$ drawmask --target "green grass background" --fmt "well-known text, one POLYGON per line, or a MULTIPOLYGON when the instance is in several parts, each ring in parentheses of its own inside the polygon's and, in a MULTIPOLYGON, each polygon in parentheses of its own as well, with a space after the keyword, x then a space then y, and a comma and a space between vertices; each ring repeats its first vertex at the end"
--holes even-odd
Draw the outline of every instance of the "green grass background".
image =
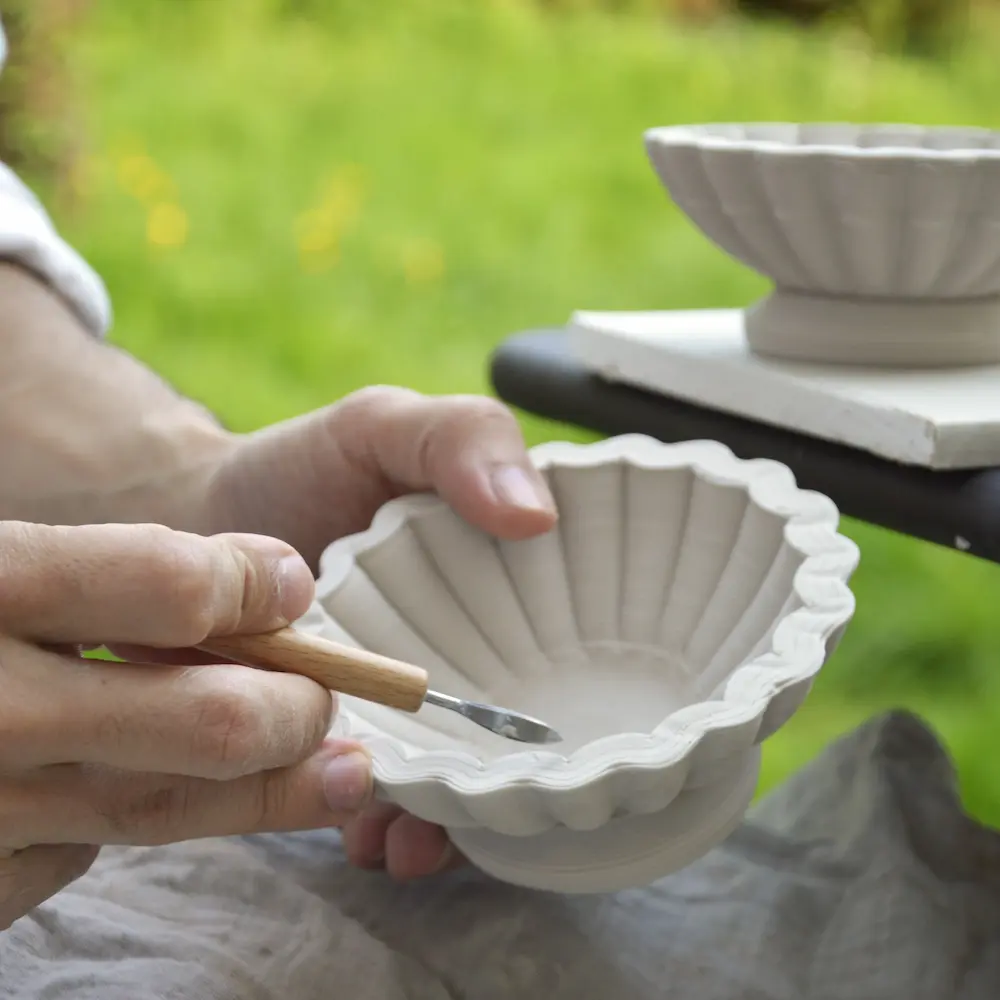
MULTIPOLYGON (((640 137, 646 127, 689 120, 897 120, 1000 125, 998 36, 981 32, 948 63, 926 64, 872 56, 852 40, 733 23, 696 31, 644 15, 542 14, 526 3, 383 0, 379 3, 258 0, 98 0, 69 49, 88 149, 74 177, 75 203, 57 211, 61 228, 107 279, 117 307, 114 338, 242 430, 321 405, 369 383, 400 383, 433 393, 488 391, 485 362, 492 347, 517 328, 562 323, 573 309, 738 306, 762 292, 764 283, 712 247, 668 202, 645 161, 640 137)), ((803 711, 766 746, 764 789, 797 768, 831 739, 883 708, 906 705, 934 724, 957 760, 966 801, 978 815, 1000 823, 1000 568, 849 522, 846 529, 862 546, 857 617, 803 711)), ((580 434, 530 417, 524 419, 531 442, 580 434)))

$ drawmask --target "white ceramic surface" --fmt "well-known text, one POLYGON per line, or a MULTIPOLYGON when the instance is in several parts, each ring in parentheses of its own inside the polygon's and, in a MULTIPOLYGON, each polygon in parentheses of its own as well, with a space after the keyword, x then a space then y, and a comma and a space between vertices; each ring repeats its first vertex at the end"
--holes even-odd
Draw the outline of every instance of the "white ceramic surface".
MULTIPOLYGON (((794 363, 764 357, 748 348, 742 309, 632 312, 576 312, 567 327, 567 342, 574 358, 604 380, 636 386, 648 391, 861 450, 900 463, 934 469, 977 469, 1000 464, 1000 365, 920 370, 879 369, 794 363)), ((951 541, 964 551, 976 551, 976 543, 959 535, 951 541)))
POLYGON ((501 543, 474 529, 434 497, 420 496, 395 500, 382 509, 367 532, 333 543, 322 559, 316 603, 299 627, 427 667, 436 690, 504 705, 543 718, 562 732, 566 743, 542 749, 511 743, 431 706, 413 716, 345 697, 338 725, 370 746, 380 795, 447 829, 470 859, 501 879, 561 891, 605 891, 649 882, 710 849, 741 819, 755 784, 758 744, 792 716, 851 617, 855 605, 847 582, 858 560, 857 547, 837 532, 837 509, 826 497, 797 489, 789 469, 770 461, 741 461, 714 441, 667 445, 631 435, 585 446, 557 442, 534 449, 533 458, 549 479, 560 510, 559 526, 539 539, 501 543))
POLYGON ((737 259, 775 281, 777 291, 747 313, 747 336, 754 348, 764 354, 806 361, 932 367, 1000 362, 1000 133, 970 128, 928 128, 905 125, 790 124, 774 123, 666 127, 647 132, 646 149, 656 172, 675 202, 709 238, 737 259))

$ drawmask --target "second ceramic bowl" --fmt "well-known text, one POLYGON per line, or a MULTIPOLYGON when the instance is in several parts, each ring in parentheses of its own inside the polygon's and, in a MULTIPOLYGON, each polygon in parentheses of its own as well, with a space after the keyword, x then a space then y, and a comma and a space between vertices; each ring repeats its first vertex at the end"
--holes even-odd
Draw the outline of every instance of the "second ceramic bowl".
POLYGON ((323 556, 316 603, 298 627, 426 667, 435 690, 502 705, 542 718, 563 733, 564 744, 535 749, 498 738, 447 712, 426 705, 415 716, 345 697, 338 726, 370 747, 380 796, 429 821, 443 825, 470 861, 507 882, 566 892, 609 891, 649 882, 698 858, 740 823, 756 785, 759 744, 792 716, 852 615, 854 604, 847 582, 859 559, 855 545, 837 532, 837 510, 828 498, 798 489, 788 468, 770 461, 742 461, 713 441, 669 445, 631 435, 586 446, 557 443, 536 448, 532 457, 547 477, 560 510, 559 526, 539 538, 501 542, 473 528, 437 499, 424 495, 393 501, 381 510, 368 531, 334 543, 323 556))
POLYGON ((759 123, 664 127, 646 133, 646 146, 652 165, 674 201, 709 238, 737 259, 774 280, 777 291, 747 312, 747 337, 754 350, 786 359, 868 365, 949 366, 1000 362, 1000 133, 981 129, 883 125, 759 123))

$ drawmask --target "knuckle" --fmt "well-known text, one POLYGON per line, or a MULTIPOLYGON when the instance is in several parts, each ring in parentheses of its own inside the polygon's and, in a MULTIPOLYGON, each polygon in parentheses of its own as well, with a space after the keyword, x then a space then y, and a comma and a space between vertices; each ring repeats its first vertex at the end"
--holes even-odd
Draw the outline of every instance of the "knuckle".
POLYGON ((451 458, 456 450, 461 450, 473 442, 497 435, 504 439, 511 435, 520 435, 520 430, 512 413, 500 402, 492 398, 479 396, 451 396, 438 401, 436 416, 430 427, 424 444, 429 456, 442 460, 451 458))
POLYGON ((214 682, 199 698, 193 722, 191 751, 195 759, 206 761, 216 778, 232 778, 257 770, 268 750, 268 726, 266 716, 268 706, 245 685, 222 681, 223 669, 212 671, 218 675, 214 682))
POLYGON ((489 397, 461 395, 445 397, 436 401, 436 412, 420 443, 422 467, 433 472, 451 464, 457 454, 476 442, 497 435, 504 439, 511 435, 521 435, 514 415, 502 403, 489 397))
POLYGON ((411 389, 387 385, 371 385, 355 391, 342 399, 331 408, 328 429, 341 437, 368 440, 395 430, 406 423, 421 404, 427 401, 427 397, 411 389))
POLYGON ((194 646, 204 641, 217 625, 216 576, 216 562, 206 540, 179 534, 164 528, 164 533, 157 532, 150 542, 144 576, 150 592, 156 594, 161 603, 161 619, 165 642, 178 647, 194 646))
POLYGON ((500 424, 516 426, 516 421, 510 410, 501 402, 491 397, 470 395, 460 395, 446 398, 443 403, 449 421, 458 420, 464 423, 487 424, 500 424))
POLYGON ((413 400, 418 394, 405 388, 387 385, 370 385, 350 393, 340 401, 337 408, 356 417, 371 415, 379 416, 413 400))

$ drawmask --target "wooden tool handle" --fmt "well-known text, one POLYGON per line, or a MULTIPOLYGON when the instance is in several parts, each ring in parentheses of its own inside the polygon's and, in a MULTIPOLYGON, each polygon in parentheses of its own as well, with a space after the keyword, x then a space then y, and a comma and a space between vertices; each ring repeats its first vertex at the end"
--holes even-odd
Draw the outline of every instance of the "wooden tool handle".
POLYGON ((416 712, 421 706, 428 690, 428 674, 418 667, 370 652, 349 647, 289 628, 284 628, 271 633, 211 638, 200 646, 202 650, 252 667, 302 675, 334 691, 410 712, 416 712))

